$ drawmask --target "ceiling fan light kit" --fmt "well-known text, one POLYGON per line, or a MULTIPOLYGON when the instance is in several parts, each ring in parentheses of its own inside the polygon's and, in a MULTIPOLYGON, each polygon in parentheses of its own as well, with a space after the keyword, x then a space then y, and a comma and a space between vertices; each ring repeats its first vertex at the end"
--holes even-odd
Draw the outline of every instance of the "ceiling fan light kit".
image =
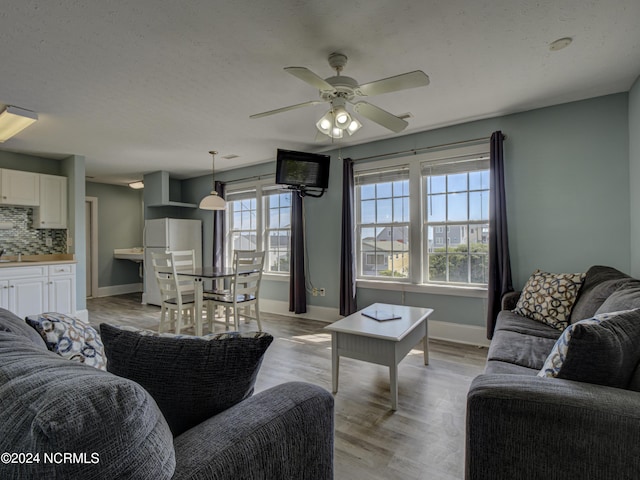
POLYGON ((328 61, 330 66, 336 71, 336 75, 324 79, 305 67, 286 67, 285 71, 317 89, 322 101, 310 101, 273 110, 253 115, 249 118, 259 118, 307 106, 320 104, 325 102, 330 104, 330 110, 315 123, 318 131, 330 138, 342 138, 345 131, 349 135, 353 135, 362 127, 362 123, 347 111, 346 105, 351 103, 356 113, 396 133, 402 131, 408 124, 404 119, 394 115, 376 106, 363 101, 354 101, 355 97, 371 96, 429 85, 429 77, 423 72, 418 70, 360 85, 354 78, 340 75, 347 62, 346 55, 336 52, 329 55, 328 61))

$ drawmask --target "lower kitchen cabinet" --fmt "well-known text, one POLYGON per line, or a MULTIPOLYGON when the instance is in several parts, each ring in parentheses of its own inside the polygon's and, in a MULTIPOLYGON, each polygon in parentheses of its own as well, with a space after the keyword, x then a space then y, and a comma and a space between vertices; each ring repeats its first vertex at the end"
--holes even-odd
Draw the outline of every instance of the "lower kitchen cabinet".
POLYGON ((0 268, 0 307, 11 311, 22 318, 32 315, 50 311, 69 314, 75 313, 75 264, 56 264, 52 265, 0 268))
POLYGON ((48 279, 48 293, 49 305, 48 310, 53 312, 75 314, 76 296, 76 287, 75 264, 58 264, 49 266, 48 279))

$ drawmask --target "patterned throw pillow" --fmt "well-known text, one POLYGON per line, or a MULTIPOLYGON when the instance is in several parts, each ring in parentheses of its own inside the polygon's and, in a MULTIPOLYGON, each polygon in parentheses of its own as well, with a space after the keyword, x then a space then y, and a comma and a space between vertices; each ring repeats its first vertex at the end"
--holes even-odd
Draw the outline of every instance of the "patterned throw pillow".
POLYGON ((56 353, 65 358, 77 361, 102 370, 107 370, 106 366, 107 360, 104 353, 104 347, 97 330, 87 323, 77 318, 58 313, 49 312, 26 317, 26 322, 38 331, 45 342, 49 350, 56 353))
POLYGON ((637 347, 640 342, 640 309, 636 309, 609 313, 603 313, 568 326, 557 341, 538 375, 540 377, 553 377, 621 388, 627 388, 640 358, 640 351, 637 347))
POLYGON ((585 276, 585 273, 567 274, 554 274, 536 270, 530 277, 525 285, 513 313, 538 321, 563 331, 568 325, 570 314, 585 276))
POLYGON ((252 395, 257 375, 265 353, 273 338, 270 334, 263 332, 232 332, 206 335, 202 337, 165 333, 161 334, 128 326, 115 326, 103 323, 99 326, 109 360, 108 371, 139 383, 151 394, 164 416, 174 437, 252 395))

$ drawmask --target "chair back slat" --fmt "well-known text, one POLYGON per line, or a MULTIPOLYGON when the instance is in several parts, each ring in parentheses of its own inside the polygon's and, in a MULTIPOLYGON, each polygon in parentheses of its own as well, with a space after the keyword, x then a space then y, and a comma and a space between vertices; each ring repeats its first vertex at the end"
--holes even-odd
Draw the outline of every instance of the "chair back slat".
POLYGON ((236 296, 258 296, 264 266, 265 252, 238 250, 234 250, 234 275, 231 288, 232 295, 236 296))
POLYGON ((183 304, 183 295, 194 293, 194 285, 193 280, 186 277, 182 277, 178 275, 178 271, 192 271, 195 267, 195 254, 193 250, 186 251, 167 251, 163 253, 152 253, 152 263, 157 281, 163 301, 172 300, 179 305, 183 304))

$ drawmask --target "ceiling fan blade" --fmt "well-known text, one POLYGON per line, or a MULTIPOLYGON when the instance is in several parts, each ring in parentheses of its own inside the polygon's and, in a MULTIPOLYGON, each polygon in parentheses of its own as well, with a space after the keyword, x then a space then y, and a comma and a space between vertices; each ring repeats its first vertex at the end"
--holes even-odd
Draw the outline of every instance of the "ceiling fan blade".
POLYGON ((354 110, 358 113, 372 121, 396 133, 398 133, 406 128, 408 124, 406 121, 374 105, 364 102, 353 102, 354 110))
POLYGON ((331 92, 336 91, 334 87, 316 74, 310 70, 304 67, 285 67, 284 70, 307 83, 308 84, 323 92, 331 92))
POLYGON ((324 101, 318 100, 313 100, 315 101, 310 101, 302 103, 280 108, 260 113, 249 116, 253 119, 259 118, 279 113, 299 108, 307 106, 312 106, 325 103, 324 101))
POLYGON ((362 96, 369 96, 378 95, 391 92, 419 87, 428 85, 430 81, 428 76, 423 71, 419 70, 379 80, 361 85, 356 89, 356 94, 362 96))

